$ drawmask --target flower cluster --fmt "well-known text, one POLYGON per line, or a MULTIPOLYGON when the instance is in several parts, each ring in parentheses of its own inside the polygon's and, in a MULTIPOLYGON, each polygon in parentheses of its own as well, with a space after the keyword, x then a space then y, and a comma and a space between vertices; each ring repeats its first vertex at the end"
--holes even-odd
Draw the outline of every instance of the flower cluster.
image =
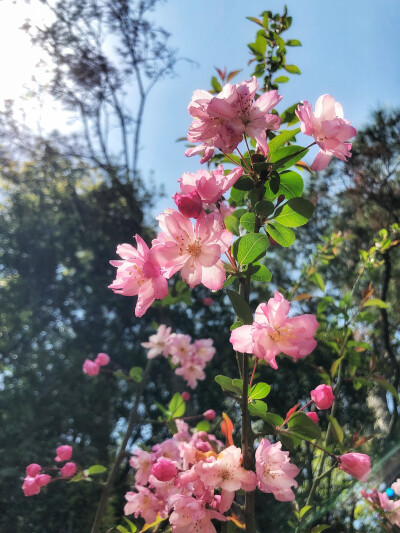
POLYGON ((248 492, 255 490, 257 485, 264 492, 271 492, 279 501, 292 501, 294 497, 291 487, 298 485, 293 478, 299 473, 298 468, 289 462, 288 452, 282 452, 280 443, 272 444, 265 439, 262 440, 256 453, 256 473, 243 469, 241 450, 233 445, 223 449, 222 443, 213 435, 202 431, 191 434, 189 427, 183 420, 176 419, 177 432, 172 438, 154 446, 151 451, 136 449, 129 463, 136 470, 135 479, 135 491, 131 491, 126 494, 125 514, 141 515, 148 523, 154 522, 158 514, 163 518, 168 517, 174 533, 204 531, 212 533, 216 531, 211 522, 212 518, 222 521, 228 520, 225 515, 231 507, 236 491, 241 489, 248 492))
POLYGON ((255 313, 255 320, 253 325, 240 326, 232 331, 230 339, 234 349, 243 353, 251 353, 269 363, 274 370, 278 368, 275 357, 282 352, 295 360, 305 357, 313 351, 317 344, 314 338, 314 334, 318 326, 315 316, 310 314, 303 315, 292 318, 287 318, 290 308, 290 303, 276 290, 275 295, 267 303, 263 303, 258 306, 255 313))
POLYGON ((388 521, 393 525, 400 527, 400 499, 396 500, 392 500, 390 496, 396 495, 400 497, 400 477, 390 486, 392 487, 383 492, 378 492, 376 488, 369 492, 362 490, 361 493, 366 500, 373 505, 374 509, 379 509, 382 516, 385 516, 388 521))
POLYGON ((142 343, 142 346, 148 350, 147 356, 150 360, 162 354, 166 358, 170 357, 172 365, 178 365, 175 369, 175 373, 183 377, 189 386, 194 390, 197 386, 197 381, 205 379, 204 369, 207 362, 211 361, 216 351, 213 345, 212 339, 200 339, 193 342, 191 336, 178 333, 171 333, 171 329, 162 324, 159 327, 156 334, 150 336, 149 341, 142 343))
POLYGON ((110 357, 105 353, 99 353, 95 360, 85 359, 83 366, 83 372, 89 376, 93 376, 98 375, 102 366, 107 366, 110 362, 110 357))
MULTIPOLYGON (((39 464, 33 463, 27 466, 26 471, 26 476, 23 483, 22 488, 25 496, 30 496, 39 494, 42 487, 57 479, 67 479, 72 477, 77 471, 77 465, 73 462, 66 462, 62 468, 54 467, 51 468, 52 471, 56 470, 60 472, 60 476, 52 477, 49 474, 43 473, 44 469, 39 464)), ((57 456, 53 459, 57 462, 61 462, 68 461, 72 456, 73 448, 68 445, 64 445, 57 448, 57 456)))

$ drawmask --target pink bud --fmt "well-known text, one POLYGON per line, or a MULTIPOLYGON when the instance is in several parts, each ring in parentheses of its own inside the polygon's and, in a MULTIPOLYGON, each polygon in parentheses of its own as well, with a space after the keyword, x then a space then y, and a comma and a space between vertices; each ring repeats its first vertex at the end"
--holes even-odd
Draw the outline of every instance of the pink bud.
POLYGON ((309 412, 305 414, 316 424, 318 424, 319 420, 318 414, 315 412, 309 412))
POLYGON ((177 474, 178 470, 173 462, 163 457, 162 457, 152 466, 152 474, 160 481, 169 481, 173 479, 177 474))
POLYGON ((38 482, 37 476, 34 477, 28 476, 24 479, 24 482, 22 486, 22 490, 23 490, 25 496, 30 496, 35 495, 40 493, 41 486, 38 482))
POLYGON ((322 384, 317 387, 313 390, 312 390, 310 394, 312 399, 316 405, 317 409, 328 409, 331 407, 335 397, 334 397, 333 393, 332 388, 333 387, 322 384))
POLYGON ((103 366, 108 365, 110 361, 110 357, 105 353, 98 353, 96 359, 93 361, 99 366, 103 366))
POLYGON ((213 302, 213 298, 209 297, 207 297, 202 300, 204 301, 202 301, 205 306, 211 306, 213 302))
POLYGON ((212 409, 210 409, 203 413, 204 418, 210 421, 214 420, 216 416, 216 412, 212 409))
POLYGON ((63 445, 59 447, 56 450, 57 455, 54 460, 58 462, 66 461, 70 459, 72 455, 73 449, 71 446, 67 445, 63 445))
POLYGON ((45 486, 50 483, 51 479, 52 479, 50 475, 46 474, 41 474, 37 476, 37 482, 41 487, 44 486, 45 486))
POLYGON ((359 453, 348 453, 339 457, 339 468, 352 476, 360 481, 365 482, 371 470, 370 458, 368 455, 359 453))
POLYGON ((26 471, 27 476, 31 477, 35 477, 38 473, 39 474, 42 469, 42 467, 38 464, 34 463, 27 466, 26 471))
POLYGON ((202 211, 202 201, 200 196, 196 190, 194 190, 189 193, 185 194, 181 194, 177 193, 172 197, 180 212, 185 216, 189 218, 193 218, 197 219, 202 211))
POLYGON ((76 473, 77 469, 77 467, 75 463, 73 462, 67 462, 61 469, 60 471, 62 476, 65 477, 71 477, 76 473))
POLYGON ((83 368, 83 372, 90 376, 94 376, 99 374, 100 368, 100 366, 94 361, 87 359, 84 361, 83 368))
POLYGON ((184 401, 188 401, 190 398, 191 397, 189 392, 187 391, 183 391, 181 395, 184 401))

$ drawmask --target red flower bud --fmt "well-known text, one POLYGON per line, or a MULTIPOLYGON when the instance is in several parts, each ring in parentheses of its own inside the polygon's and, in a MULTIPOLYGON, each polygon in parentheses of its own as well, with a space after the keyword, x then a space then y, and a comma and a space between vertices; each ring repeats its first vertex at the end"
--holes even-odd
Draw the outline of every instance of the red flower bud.
POLYGON ((194 190, 189 193, 185 194, 181 194, 177 193, 172 197, 176 204, 180 213, 189 218, 193 218, 197 219, 202 211, 202 201, 200 196, 196 190, 194 190))

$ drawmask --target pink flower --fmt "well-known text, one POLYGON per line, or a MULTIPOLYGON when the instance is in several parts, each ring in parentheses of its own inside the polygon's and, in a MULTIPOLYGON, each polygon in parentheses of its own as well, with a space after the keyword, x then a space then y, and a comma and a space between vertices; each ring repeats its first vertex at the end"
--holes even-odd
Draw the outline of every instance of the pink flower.
POLYGON ((191 288, 201 283, 211 290, 219 290, 222 286, 226 277, 220 257, 229 248, 233 235, 225 229, 221 216, 217 212, 207 215, 203 212, 199 215, 195 228, 187 217, 176 211, 168 209, 158 217, 162 231, 153 242, 153 247, 151 251, 152 257, 157 264, 165 270, 165 275, 169 278, 180 269, 183 278, 191 288))
POLYGON ((351 126, 349 121, 343 118, 343 110, 341 104, 335 101, 333 97, 326 93, 318 98, 315 108, 315 113, 313 112, 311 104, 305 100, 297 109, 296 114, 301 122, 301 130, 306 135, 312 136, 321 149, 310 168, 317 171, 326 168, 333 156, 345 161, 351 156, 351 143, 345 142, 357 134, 356 128, 351 126))
POLYGON ((29 465, 26 467, 26 475, 29 477, 34 477, 40 473, 42 469, 42 467, 38 464, 34 463, 29 465))
POLYGON ((213 344, 213 339, 199 339, 194 342, 193 347, 194 353, 197 358, 205 363, 211 361, 215 354, 216 350, 213 344))
POLYGON ((235 207, 231 206, 227 201, 221 201, 219 205, 219 210, 221 214, 223 217, 224 218, 230 215, 235 211, 235 207))
POLYGON ((207 297, 202 300, 203 305, 207 306, 211 306, 213 303, 213 298, 209 297, 207 297))
POLYGON ((203 362, 199 361, 199 359, 195 357, 192 357, 187 360, 181 363, 182 367, 176 368, 175 373, 183 377, 187 383, 190 388, 195 389, 197 386, 197 380, 204 380, 206 376, 203 370, 204 366, 203 362))
POLYGON ((193 354, 193 346, 191 343, 192 337, 188 335, 176 333, 170 335, 169 340, 168 338, 166 349, 168 354, 172 356, 172 362, 174 365, 178 364, 182 365, 183 364, 190 359, 193 354))
POLYGON ((328 409, 331 407, 335 397, 334 397, 333 393, 332 388, 333 387, 322 384, 318 386, 317 385, 316 389, 312 390, 310 394, 312 399, 316 405, 317 409, 323 410, 328 409))
POLYGON ((189 401, 191 396, 189 392, 187 391, 183 391, 181 395, 184 401, 189 401))
POLYGON ((229 492, 236 491, 240 489, 247 491, 251 491, 255 490, 257 482, 254 472, 245 470, 241 465, 242 461, 242 457, 241 450, 234 446, 230 446, 221 452, 215 460, 208 462, 202 462, 197 464, 195 469, 204 485, 211 489, 218 487, 229 492))
POLYGON ((274 297, 269 300, 267 304, 263 303, 258 306, 255 313, 255 320, 253 325, 241 326, 232 331, 230 341, 236 351, 247 353, 252 353, 257 357, 266 360, 274 370, 278 368, 275 358, 278 354, 283 353, 295 359, 304 357, 312 352, 317 344, 313 337, 318 324, 314 315, 307 314, 291 318, 287 318, 290 308, 290 303, 276 290, 274 297))
POLYGON ((155 299, 162 299, 168 295, 168 284, 166 279, 162 275, 159 268, 155 263, 149 253, 149 248, 140 236, 136 234, 137 250, 129 244, 118 245, 117 250, 117 254, 123 259, 110 261, 110 264, 118 268, 116 278, 109 287, 116 293, 128 296, 138 295, 138 298, 135 309, 135 315, 139 317, 143 316, 155 299))
POLYGON ((203 413, 203 415, 205 419, 210 421, 214 420, 216 416, 216 412, 213 409, 209 409, 203 413))
POLYGON ((100 368, 100 366, 94 361, 87 359, 84 361, 83 368, 83 372, 90 376, 94 376, 99 374, 100 368))
POLYGON ((71 446, 67 445, 63 445, 59 447, 56 450, 57 455, 54 460, 58 462, 67 461, 71 458, 73 452, 73 448, 71 446))
POLYGON ((40 474, 33 476, 26 476, 23 483, 22 488, 25 496, 30 496, 35 495, 40 493, 41 487, 47 485, 51 481, 51 477, 46 474, 40 474))
POLYGON ((73 462, 67 462, 61 469, 60 471, 62 476, 65 477, 71 477, 76 473, 77 469, 77 467, 75 463, 73 462))
POLYGON ((268 147, 266 137, 266 130, 275 130, 280 127, 281 119, 275 115, 268 113, 275 107, 282 97, 278 95, 278 91, 270 91, 262 95, 255 101, 255 94, 258 88, 258 83, 255 77, 251 79, 235 85, 227 84, 218 95, 214 97, 206 91, 195 91, 188 107, 189 113, 194 119, 188 133, 188 140, 195 143, 199 142, 203 143, 199 147, 189 149, 185 153, 188 157, 204 150, 204 155, 201 161, 203 163, 212 157, 215 148, 219 148, 221 151, 230 153, 236 148, 246 134, 255 139, 264 155, 268 154, 268 147))
POLYGON ((217 519, 223 521, 228 520, 222 514, 214 510, 207 509, 202 501, 196 499, 188 495, 177 495, 173 497, 174 509, 169 519, 173 533, 195 533, 199 532, 204 533, 216 533, 216 530, 211 521, 211 519, 217 519))
POLYGON ((175 464, 171 461, 161 456, 152 468, 152 474, 160 481, 169 481, 176 477, 178 470, 175 464))
POLYGON ((309 412, 305 414, 316 424, 320 423, 319 422, 319 418, 317 413, 315 412, 309 412))
POLYGON ((100 366, 105 366, 109 364, 110 362, 110 357, 105 353, 98 353, 96 359, 93 361, 100 366))
POLYGON ((46 474, 38 474, 40 475, 36 476, 37 482, 41 488, 42 487, 45 486, 50 483, 51 479, 52 479, 50 475, 46 474))
POLYGON ((339 468, 349 474, 353 477, 363 482, 365 482, 371 470, 370 458, 368 455, 359 453, 348 453, 339 457, 339 468))
POLYGON ((137 448, 139 449, 134 450, 132 456, 129 461, 130 466, 136 469, 135 479, 136 483, 142 485, 146 485, 149 479, 150 475, 152 471, 152 467, 155 459, 152 454, 144 450, 137 448))
POLYGON ((182 193, 189 194, 196 191, 205 205, 206 208, 210 204, 215 204, 221 197, 224 193, 232 187, 243 173, 243 170, 240 166, 234 169, 226 175, 223 166, 219 165, 217 169, 210 172, 204 170, 200 170, 195 173, 184 173, 178 181, 180 185, 182 193))
POLYGON ((158 514, 163 510, 164 506, 163 502, 156 497, 149 489, 141 486, 137 486, 138 492, 128 492, 125 496, 127 502, 124 508, 124 514, 127 515, 134 514, 136 518, 141 515, 147 523, 153 523, 156 519, 158 514))
POLYGON ((149 342, 140 343, 143 347, 149 350, 147 354, 147 359, 154 359, 157 355, 162 354, 166 357, 168 356, 168 341, 171 335, 171 328, 167 328, 165 324, 161 324, 158 329, 156 334, 149 336, 149 342))
POLYGON ((400 478, 398 478, 391 486, 392 490, 394 491, 396 495, 400 496, 400 478))
POLYGON ((197 219, 200 214, 203 210, 202 201, 199 194, 196 190, 192 190, 192 191, 185 194, 180 194, 176 193, 172 198, 177 206, 180 213, 181 213, 188 218, 193 218, 197 219))
POLYGON ((281 442, 271 444, 268 440, 263 438, 260 443, 255 454, 256 462, 256 471, 259 489, 264 492, 273 493, 274 497, 279 501, 293 501, 295 497, 291 487, 295 487, 299 486, 294 478, 300 472, 296 465, 290 463, 289 452, 285 452, 281 450, 281 442))

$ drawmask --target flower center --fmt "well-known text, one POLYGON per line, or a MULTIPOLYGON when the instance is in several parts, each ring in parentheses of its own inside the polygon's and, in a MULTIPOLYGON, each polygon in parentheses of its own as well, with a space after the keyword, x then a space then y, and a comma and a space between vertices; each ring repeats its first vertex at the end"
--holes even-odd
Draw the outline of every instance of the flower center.
POLYGON ((286 326, 287 327, 275 328, 273 332, 269 333, 269 335, 273 340, 275 343, 283 342, 288 339, 292 339, 293 338, 293 334, 290 329, 290 328, 286 326))
POLYGON ((198 239, 195 240, 195 241, 187 246, 187 252, 193 257, 198 257, 201 253, 201 246, 198 239))

